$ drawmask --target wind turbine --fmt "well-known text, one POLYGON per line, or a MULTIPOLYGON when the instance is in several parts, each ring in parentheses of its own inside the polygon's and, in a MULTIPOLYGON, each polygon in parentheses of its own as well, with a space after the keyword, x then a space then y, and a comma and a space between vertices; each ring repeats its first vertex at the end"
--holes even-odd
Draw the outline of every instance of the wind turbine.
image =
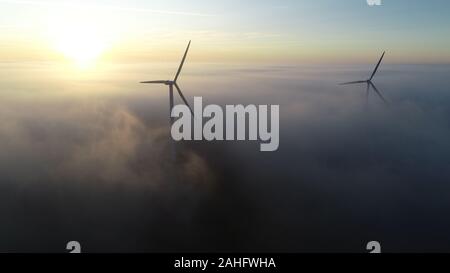
POLYGON ((188 53, 191 43, 191 41, 189 41, 188 45, 185 52, 181 62, 174 79, 172 80, 167 80, 145 81, 140 83, 147 84, 162 84, 168 86, 169 86, 170 111, 170 116, 171 124, 173 124, 174 120, 174 119, 171 115, 172 110, 174 106, 174 94, 173 90, 175 86, 180 96, 186 105, 190 110, 192 114, 193 117, 194 115, 192 109, 189 104, 182 92, 177 82, 181 72, 188 53))
POLYGON ((371 86, 373 89, 384 102, 385 103, 387 104, 388 102, 387 101, 380 92, 372 81, 372 80, 376 74, 384 57, 386 52, 383 52, 383 53, 376 66, 369 79, 365 80, 349 82, 343 83, 339 85, 344 85, 359 84, 366 83, 367 85, 367 97, 369 94, 371 86))

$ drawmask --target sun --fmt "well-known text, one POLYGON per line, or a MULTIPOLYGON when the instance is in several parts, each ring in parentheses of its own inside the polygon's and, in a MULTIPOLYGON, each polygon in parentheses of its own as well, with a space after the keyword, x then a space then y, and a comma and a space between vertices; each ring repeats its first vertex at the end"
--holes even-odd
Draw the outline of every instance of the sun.
POLYGON ((78 67, 84 68, 92 66, 101 55, 104 51, 106 46, 104 41, 101 40, 97 34, 88 29, 84 28, 77 28, 73 29, 67 29, 67 32, 61 33, 55 44, 56 49, 61 53, 67 58, 73 61, 78 67))
POLYGON ((106 49, 106 43, 99 32, 95 28, 81 25, 71 26, 66 26, 59 28, 57 32, 55 33, 53 41, 55 49, 65 57, 73 62, 77 67, 86 68, 93 65, 106 49))
POLYGON ((54 20, 49 28, 50 42, 55 51, 69 61, 78 68, 82 69, 86 69, 94 66, 99 59, 111 45, 111 42, 106 31, 101 27, 102 25, 91 20, 81 20, 82 16, 76 18, 70 17, 57 20, 54 20))

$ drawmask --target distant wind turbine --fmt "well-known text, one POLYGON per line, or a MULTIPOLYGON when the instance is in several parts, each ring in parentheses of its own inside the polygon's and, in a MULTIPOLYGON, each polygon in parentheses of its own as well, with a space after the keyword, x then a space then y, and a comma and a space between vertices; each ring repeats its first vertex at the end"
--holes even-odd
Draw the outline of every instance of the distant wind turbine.
MULTIPOLYGON (((188 45, 185 52, 175 77, 173 80, 168 80, 146 81, 140 83, 147 84, 161 84, 169 86, 170 111, 170 113, 171 113, 174 106, 174 101, 173 88, 175 87, 177 90, 180 96, 186 105, 190 110, 192 114, 193 117, 194 115, 192 109, 189 104, 182 92, 177 82, 181 72, 188 53, 191 43, 191 41, 189 41, 188 45)), ((172 122, 173 124, 174 120, 171 116, 171 124, 172 122)))
POLYGON ((376 66, 374 70, 369 79, 365 80, 356 81, 343 83, 339 85, 344 85, 359 84, 366 83, 367 85, 367 95, 370 91, 371 86, 373 89, 378 95, 385 103, 389 103, 387 101, 380 92, 372 81, 372 80, 376 74, 384 57, 386 52, 383 52, 383 53, 376 66))

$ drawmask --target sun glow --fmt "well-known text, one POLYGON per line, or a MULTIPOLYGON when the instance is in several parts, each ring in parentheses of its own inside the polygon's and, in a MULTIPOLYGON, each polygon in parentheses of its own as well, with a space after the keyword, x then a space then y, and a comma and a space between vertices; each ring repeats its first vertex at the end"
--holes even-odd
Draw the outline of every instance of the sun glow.
POLYGON ((104 51, 106 47, 106 43, 100 38, 98 34, 87 28, 76 27, 78 28, 67 29, 59 35, 56 40, 55 45, 56 49, 66 57, 73 61, 78 67, 84 68, 92 66, 104 51))
POLYGON ((93 67, 104 53, 112 46, 112 38, 111 33, 108 33, 101 23, 97 23, 102 20, 86 20, 86 16, 80 17, 59 18, 59 20, 54 20, 51 24, 49 31, 51 43, 53 48, 66 59, 73 63, 77 68, 84 69, 93 67))

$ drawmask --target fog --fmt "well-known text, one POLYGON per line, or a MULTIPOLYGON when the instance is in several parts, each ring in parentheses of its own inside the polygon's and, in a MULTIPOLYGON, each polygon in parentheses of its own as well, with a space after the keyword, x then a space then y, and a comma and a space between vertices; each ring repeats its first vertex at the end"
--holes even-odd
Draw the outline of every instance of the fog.
POLYGON ((141 80, 171 79, 176 64, 117 65, 91 72, 64 72, 53 64, 9 63, 0 66, 0 243, 0 252, 64 252, 67 241, 80 241, 84 252, 166 252, 189 251, 314 252, 365 252, 366 243, 373 240, 380 241, 385 252, 424 252, 449 251, 450 173, 450 119, 449 66, 420 66, 384 65, 373 82, 389 103, 384 103, 372 88, 367 97, 365 85, 339 86, 340 82, 366 78, 373 66, 256 66, 209 64, 187 64, 179 84, 191 103, 194 96, 203 96, 203 104, 280 104, 280 149, 275 153, 261 153, 258 142, 171 142, 169 134, 169 107, 167 86, 139 85, 141 80))

